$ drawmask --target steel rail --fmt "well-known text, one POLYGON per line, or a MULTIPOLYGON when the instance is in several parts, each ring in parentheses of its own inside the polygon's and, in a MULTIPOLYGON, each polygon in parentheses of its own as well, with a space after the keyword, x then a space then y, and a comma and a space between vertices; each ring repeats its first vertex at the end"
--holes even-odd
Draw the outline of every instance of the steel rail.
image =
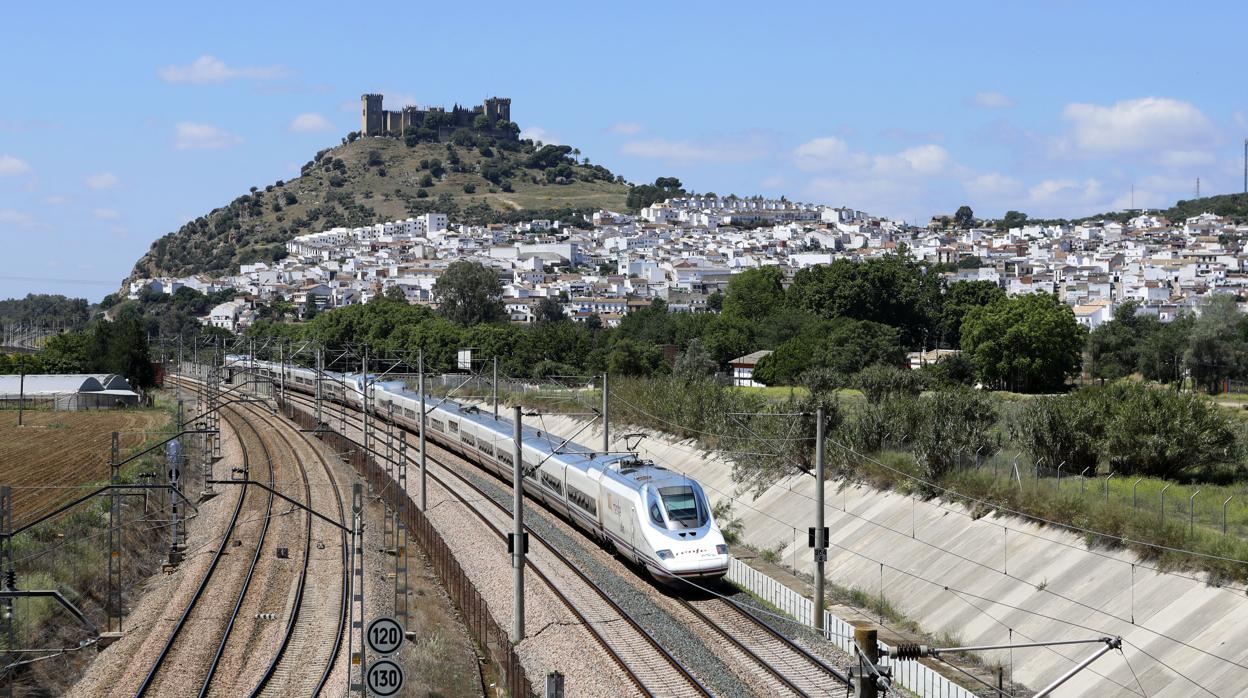
MULTIPOLYGON (((136 698, 146 695, 165 661, 171 653, 179 635, 201 599, 213 576, 236 527, 248 490, 247 485, 242 485, 236 505, 225 531, 209 565, 193 595, 177 621, 166 642, 136 692, 136 698)), ((249 455, 244 445, 241 449, 245 469, 249 465, 249 455)), ((232 421, 227 415, 227 422, 232 421)))
MULTIPOLYGON (((595 582, 591 579, 552 544, 526 525, 526 532, 540 543, 563 565, 569 569, 591 589, 614 612, 639 634, 649 646, 663 657, 666 663, 688 682, 699 695, 708 696, 713 695, 680 661, 665 648, 628 613, 623 609, 595 582)), ((656 695, 644 683, 628 663, 584 616, 574 602, 538 568, 529 559, 526 566, 539 576, 542 580, 582 623, 598 643, 624 671, 627 676, 642 693, 649 696, 656 695)), ((451 487, 430 469, 427 475, 462 503, 488 526, 496 535, 505 540, 506 534, 498 530, 463 494, 451 487)), ((427 460, 440 466, 494 507, 509 515, 507 509, 470 481, 439 459, 427 453, 427 460)), ((305 406, 315 401, 305 396, 298 396, 294 401, 305 406)), ((344 438, 361 448, 360 443, 343 433, 344 438)), ((347 418, 355 424, 359 424, 360 420, 354 417, 347 418)), ((357 411, 353 405, 344 405, 353 411, 357 411)), ((405 424, 397 423, 400 428, 409 429, 405 424)), ((416 458, 408 454, 408 459, 415 462, 416 458)), ((388 421, 379 414, 380 421, 388 421)), ((378 454, 369 454, 383 460, 378 454)), ((438 450, 450 451, 437 446, 438 450)))

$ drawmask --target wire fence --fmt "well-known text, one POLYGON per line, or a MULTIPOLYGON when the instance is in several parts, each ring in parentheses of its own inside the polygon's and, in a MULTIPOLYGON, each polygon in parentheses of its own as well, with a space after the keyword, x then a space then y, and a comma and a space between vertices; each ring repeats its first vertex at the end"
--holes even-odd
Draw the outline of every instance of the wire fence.
MULTIPOLYGON (((1217 536, 1248 537, 1248 483, 1218 484, 1182 484, 1160 478, 1122 474, 1097 468, 1071 466, 1064 462, 1048 463, 1043 459, 1031 459, 1024 453, 1006 450, 988 454, 962 453, 956 454, 953 472, 956 478, 978 478, 991 480, 991 490, 1001 493, 1011 490, 1031 502, 1050 500, 1054 509, 1068 509, 1073 506, 1107 515, 1125 513, 1133 517, 1147 516, 1186 539, 1198 536, 1217 536)), ((916 458, 910 442, 894 441, 885 444, 879 455, 907 460, 916 458)), ((955 484, 954 489, 967 490, 955 484)))
MULTIPOLYGON (((493 615, 488 605, 441 535, 406 492, 402 492, 390 474, 362 449, 358 443, 335 431, 321 430, 316 433, 335 452, 341 455, 368 481, 371 491, 380 493, 392 510, 399 508, 399 498, 403 497, 404 526, 425 553, 452 601, 458 609, 470 636, 498 668, 507 686, 509 696, 535 696, 525 670, 506 631, 493 615)), ((305 429, 316 429, 315 416, 304 410, 292 410, 295 421, 305 429)))
MULTIPOLYGON (((807 626, 814 628, 814 605, 813 601, 773 578, 751 567, 737 558, 731 558, 727 578, 807 626)), ((880 666, 892 667, 894 681, 923 698, 977 698, 975 693, 959 685, 917 660, 899 660, 881 656, 880 666)), ((854 625, 824 610, 824 638, 854 657, 854 625)), ((889 650, 888 644, 880 643, 883 652, 889 650)))

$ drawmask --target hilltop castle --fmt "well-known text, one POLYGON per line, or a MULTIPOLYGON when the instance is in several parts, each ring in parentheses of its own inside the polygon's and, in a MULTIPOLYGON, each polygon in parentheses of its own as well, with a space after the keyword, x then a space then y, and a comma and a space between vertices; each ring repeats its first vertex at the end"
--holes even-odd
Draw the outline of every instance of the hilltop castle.
POLYGON ((422 110, 413 105, 404 106, 400 111, 387 111, 383 109, 383 95, 370 93, 361 95, 362 113, 360 136, 371 136, 389 134, 402 134, 407 131, 422 128, 429 128, 440 132, 472 127, 477 117, 483 115, 489 119, 491 125, 501 122, 510 122, 510 98, 491 97, 484 100, 484 104, 469 109, 456 104, 449 113, 444 107, 432 107, 422 110))

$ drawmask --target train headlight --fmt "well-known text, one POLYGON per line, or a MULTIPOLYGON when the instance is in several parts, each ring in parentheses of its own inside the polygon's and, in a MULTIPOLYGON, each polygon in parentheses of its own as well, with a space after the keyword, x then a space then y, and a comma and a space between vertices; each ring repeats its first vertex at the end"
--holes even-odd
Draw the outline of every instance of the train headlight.
POLYGON ((656 554, 660 560, 666 560, 674 558, 674 553, 670 550, 658 550, 656 554))
POLYGON ((728 554, 728 546, 725 544, 716 544, 716 553, 720 555, 724 555, 728 554))

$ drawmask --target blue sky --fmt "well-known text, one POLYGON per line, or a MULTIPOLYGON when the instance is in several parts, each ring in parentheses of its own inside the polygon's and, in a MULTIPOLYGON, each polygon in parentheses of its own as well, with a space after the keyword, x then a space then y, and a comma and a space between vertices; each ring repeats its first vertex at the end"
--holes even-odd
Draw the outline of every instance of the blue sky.
POLYGON ((6 250, 0 297, 52 291, 98 299, 113 289, 155 238, 257 186, 296 176, 299 165, 358 125, 358 94, 381 90, 389 106, 474 103, 493 93, 513 98, 512 116, 531 137, 578 146, 588 157, 637 182, 673 174, 698 192, 787 195, 916 220, 969 203, 980 216, 998 216, 1011 207, 1036 216, 1080 215, 1127 207, 1134 184, 1136 206, 1162 206, 1193 195, 1197 176, 1204 194, 1240 192, 1248 110, 1242 46, 1248 3, 1072 2, 998 2, 947 3, 626 3, 419 3, 368 10, 342 3, 19 4, 6 10, 7 37, 0 44, 0 237, 6 250))

